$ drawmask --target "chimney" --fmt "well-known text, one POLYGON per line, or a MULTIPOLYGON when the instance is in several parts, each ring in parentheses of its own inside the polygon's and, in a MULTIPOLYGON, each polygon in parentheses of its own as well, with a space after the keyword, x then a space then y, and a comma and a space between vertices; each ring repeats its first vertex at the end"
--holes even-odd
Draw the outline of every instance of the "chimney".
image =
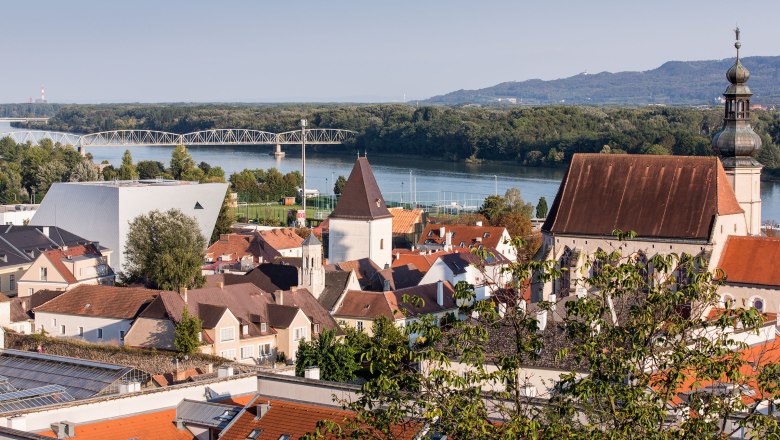
POLYGON ((277 304, 279 305, 283 305, 283 291, 281 290, 276 290, 274 293, 274 297, 277 304))
POLYGON ((266 403, 262 403, 257 405, 257 419, 263 418, 262 417, 266 414, 267 414, 271 407, 270 402, 266 403))
POLYGON ((400 257, 400 253, 396 252, 397 253, 393 256, 395 257, 394 260, 398 260, 400 257))
POLYGON ((447 232, 445 235, 445 250, 447 250, 448 251, 452 249, 452 234, 451 232, 447 232))
POLYGON ((546 328, 547 322, 547 311, 540 311, 536 313, 536 318, 538 322, 538 330, 539 332, 543 332, 546 328))
POLYGON ((181 382, 186 380, 187 379, 186 372, 183 370, 179 370, 177 369, 174 373, 174 382, 181 382))
POLYGON ((304 372, 304 377, 310 379, 320 380, 320 368, 316 366, 310 366, 312 367, 307 367, 304 372))
POLYGON ((383 291, 386 292, 391 291, 390 280, 385 279, 383 283, 383 291))
POLYGON ((444 305, 444 297, 443 286, 443 282, 444 281, 441 280, 437 281, 437 304, 441 307, 445 306, 444 305))
POLYGON ((52 423, 50 426, 57 439, 71 438, 75 437, 75 423, 66 421, 60 421, 62 422, 52 423))
POLYGON ((185 304, 188 302, 188 289, 187 287, 183 287, 180 291, 181 291, 181 295, 185 304))
POLYGON ((474 226, 481 227, 483 226, 483 222, 481 221, 476 221, 474 226))
POLYGON ((47 238, 48 236, 49 238, 50 230, 49 226, 43 226, 42 228, 42 232, 47 238))
POLYGON ((206 374, 214 373, 213 372, 213 363, 208 363, 206 366, 206 374))
POLYGON ((218 368, 218 378, 224 378, 233 376, 234 372, 233 367, 229 365, 223 365, 218 368))
POLYGON ((223 289, 224 287, 224 281, 219 281, 217 284, 217 286, 219 289, 223 289))
POLYGON ((439 236, 443 238, 445 235, 446 231, 444 226, 440 226, 439 231, 439 236))

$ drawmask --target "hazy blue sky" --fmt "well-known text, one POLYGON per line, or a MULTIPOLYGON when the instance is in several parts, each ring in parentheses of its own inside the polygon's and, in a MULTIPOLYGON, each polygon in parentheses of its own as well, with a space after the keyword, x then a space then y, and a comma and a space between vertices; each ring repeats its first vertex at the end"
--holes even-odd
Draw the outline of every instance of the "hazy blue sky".
POLYGON ((400 0, 364 1, 192 1, 147 0, 117 1, 10 0, 0 4, 0 102, 24 102, 37 95, 43 83, 52 102, 291 101, 395 101, 420 99, 463 88, 481 88, 505 81, 536 78, 553 79, 588 72, 653 69, 667 60, 719 59, 734 56, 732 30, 738 22, 743 32, 743 55, 780 55, 780 1, 661 0, 413 1, 400 0))

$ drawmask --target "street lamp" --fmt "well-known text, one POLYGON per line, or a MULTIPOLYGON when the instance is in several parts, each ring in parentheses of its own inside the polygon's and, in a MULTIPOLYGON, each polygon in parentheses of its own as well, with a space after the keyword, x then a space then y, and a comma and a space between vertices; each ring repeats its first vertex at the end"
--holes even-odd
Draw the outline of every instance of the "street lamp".
POLYGON ((301 131, 302 159, 302 213, 298 212, 298 222, 300 227, 306 227, 306 170, 305 151, 306 131, 307 119, 300 119, 301 131))

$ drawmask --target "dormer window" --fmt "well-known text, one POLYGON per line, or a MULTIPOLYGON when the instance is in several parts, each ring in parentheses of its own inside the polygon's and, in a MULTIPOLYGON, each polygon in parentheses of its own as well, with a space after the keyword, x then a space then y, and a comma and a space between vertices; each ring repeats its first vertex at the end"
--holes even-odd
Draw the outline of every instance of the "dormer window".
POLYGON ((245 324, 241 326, 242 328, 242 334, 246 336, 247 335, 249 334, 249 328, 247 324, 245 324))
POLYGON ((483 235, 483 238, 488 238, 490 234, 489 232, 485 232, 483 235))
POLYGON ((314 325, 313 323, 313 333, 319 334, 320 332, 320 325, 319 323, 315 323, 314 325))
POLYGON ((429 238, 433 236, 433 230, 432 230, 427 234, 427 238, 428 236, 429 238))
POLYGON ((266 332, 268 331, 267 324, 266 322, 262 322, 260 325, 261 332, 266 332))

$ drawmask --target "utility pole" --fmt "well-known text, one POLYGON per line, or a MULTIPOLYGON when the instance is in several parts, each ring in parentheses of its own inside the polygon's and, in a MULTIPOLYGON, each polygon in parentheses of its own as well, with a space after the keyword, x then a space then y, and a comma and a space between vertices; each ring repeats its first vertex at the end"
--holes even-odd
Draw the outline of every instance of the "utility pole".
POLYGON ((307 119, 300 119, 301 131, 302 157, 302 204, 302 212, 298 212, 298 222, 300 227, 306 227, 306 162, 305 157, 306 135, 306 131, 307 119))
POLYGON ((497 178, 497 175, 494 175, 495 187, 495 195, 498 196, 497 178))

